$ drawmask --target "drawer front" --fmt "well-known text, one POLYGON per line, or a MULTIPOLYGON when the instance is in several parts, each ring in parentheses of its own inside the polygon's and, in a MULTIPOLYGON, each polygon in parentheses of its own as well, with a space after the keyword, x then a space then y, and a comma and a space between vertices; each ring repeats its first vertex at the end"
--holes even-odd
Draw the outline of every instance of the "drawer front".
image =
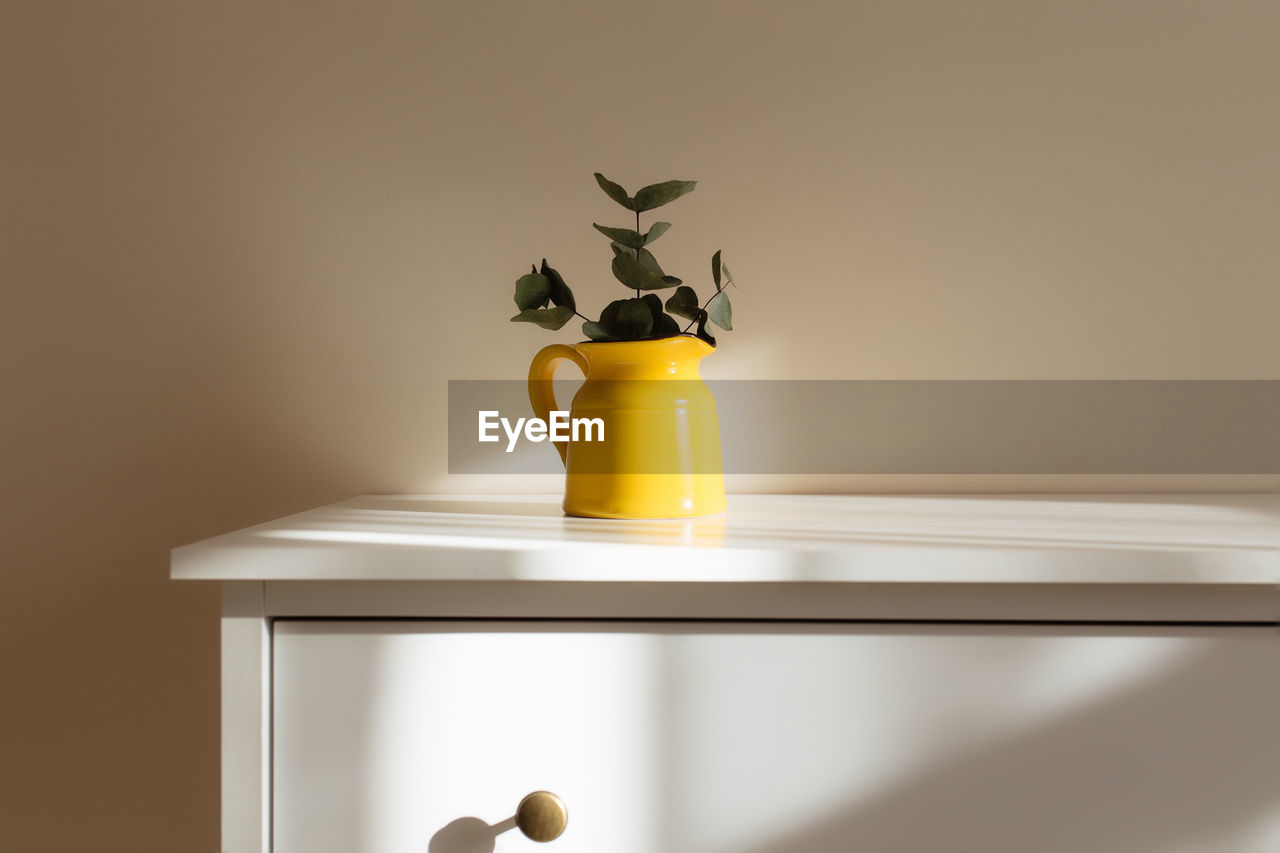
POLYGON ((811 851, 956 851, 1064 853, 1275 853, 1280 847, 1280 644, 1275 628, 1194 630, 969 628, 781 624, 404 622, 276 622, 273 642, 273 833, 275 853, 471 853, 541 849, 575 853, 807 853, 811 851), (510 827, 518 800, 534 790, 553 790, 569 807, 568 829, 555 841, 539 846, 510 827))

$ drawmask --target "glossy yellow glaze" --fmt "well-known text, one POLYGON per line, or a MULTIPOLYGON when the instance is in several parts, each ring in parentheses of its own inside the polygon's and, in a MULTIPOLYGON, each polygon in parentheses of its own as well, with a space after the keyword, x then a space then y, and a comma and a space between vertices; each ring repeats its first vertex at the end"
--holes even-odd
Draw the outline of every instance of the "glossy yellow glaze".
POLYGON ((619 342, 587 342, 569 346, 557 344, 543 348, 534 358, 529 373, 529 395, 536 416, 547 421, 552 410, 559 410, 551 385, 557 363, 564 359, 574 362, 587 377, 570 406, 571 418, 599 418, 604 424, 604 441, 575 441, 554 443, 566 465, 565 512, 571 515, 610 518, 664 518, 709 515, 723 511, 725 505, 719 431, 714 398, 700 376, 698 363, 715 349, 693 336, 679 336, 647 341, 619 342))

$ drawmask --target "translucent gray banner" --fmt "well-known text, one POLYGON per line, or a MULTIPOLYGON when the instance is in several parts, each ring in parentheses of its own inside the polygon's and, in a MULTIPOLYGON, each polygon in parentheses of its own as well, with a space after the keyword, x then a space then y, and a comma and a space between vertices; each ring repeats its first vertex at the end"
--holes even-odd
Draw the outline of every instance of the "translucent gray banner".
MULTIPOLYGON (((1280 381, 1262 380, 1090 380, 982 381, 806 380, 708 381, 718 414, 725 474, 910 474, 1280 474, 1280 381)), ((511 440, 518 419, 533 417, 524 380, 453 380, 449 382, 449 472, 463 474, 543 474, 564 471, 559 454, 549 442, 531 440, 523 429, 511 440), (490 412, 488 435, 497 441, 479 441, 481 412, 490 412)), ((622 473, 699 473, 704 463, 697 459, 650 458, 622 473)), ((666 431, 681 429, 675 411, 644 421, 655 443, 672 440, 666 431)), ((604 441, 635 441, 634 426, 604 416, 604 441)), ((581 381, 556 381, 555 388, 560 407, 567 410, 581 381)), ((652 396, 618 382, 616 400, 652 396)))

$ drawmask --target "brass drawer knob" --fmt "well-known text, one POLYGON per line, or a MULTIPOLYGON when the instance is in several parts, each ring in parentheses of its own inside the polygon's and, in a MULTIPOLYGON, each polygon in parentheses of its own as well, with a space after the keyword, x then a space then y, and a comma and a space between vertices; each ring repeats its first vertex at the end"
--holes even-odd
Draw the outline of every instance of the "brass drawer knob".
POLYGON ((536 791, 524 797, 519 804, 516 814, 516 824, 527 837, 536 842, 548 842, 560 836, 567 826, 567 809, 561 799, 555 794, 545 791, 536 791))

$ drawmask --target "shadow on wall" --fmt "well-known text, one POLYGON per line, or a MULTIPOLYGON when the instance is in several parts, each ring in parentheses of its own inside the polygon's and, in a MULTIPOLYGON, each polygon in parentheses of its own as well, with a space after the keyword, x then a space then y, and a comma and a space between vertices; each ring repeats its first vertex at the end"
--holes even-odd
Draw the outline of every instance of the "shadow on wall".
MULTIPOLYGON (((24 118, 11 163, 42 164, 23 170, 16 194, 29 202, 7 237, 0 329, 0 577, 0 649, 4 649, 5 699, 0 705, 0 798, 5 804, 5 845, 22 850, 210 850, 218 840, 218 594, 214 586, 168 582, 168 550, 174 546, 365 491, 404 485, 370 459, 377 432, 360 433, 362 396, 351 389, 352 371, 338 368, 348 343, 336 346, 324 314, 333 310, 333 295, 314 288, 312 305, 298 310, 308 283, 289 263, 287 245, 274 260, 252 246, 254 225, 245 221, 245 205, 202 160, 202 149, 175 145, 165 85, 171 59, 146 12, 124 7, 113 10, 111 36, 81 20, 34 23, 28 46, 32 68, 57 68, 60 92, 24 118), (108 131, 101 123, 107 109, 116 115, 108 131)), ((405 453, 406 471, 421 471, 421 457, 405 453)))
POLYGON ((280 118, 268 89, 292 108, 343 66, 323 59, 294 83, 262 66, 264 60, 293 68, 305 46, 230 8, 123 3, 104 18, 85 8, 29 5, 7 21, 0 39, 0 97, 8 117, 0 167, 5 203, 0 320, 0 635, 5 681, 0 711, 0 801, 5 802, 5 846, 26 850, 212 850, 218 845, 218 594, 214 586, 167 581, 169 548, 365 491, 406 490, 427 468, 428 443, 417 428, 427 417, 421 383, 412 371, 387 371, 385 364, 428 363, 433 340, 403 332, 413 312, 368 309, 384 292, 369 286, 368 262, 334 234, 400 238, 370 225, 370 209, 352 210, 353 193, 320 205, 306 194, 355 177, 361 151, 345 152, 346 167, 275 155, 305 124, 306 107, 280 118), (278 116, 274 125, 257 120, 258 111, 278 116))
MULTIPOLYGON (((180 850, 214 849, 217 845, 219 789, 218 589, 213 584, 178 584, 168 581, 169 548, 344 497, 369 487, 341 463, 303 448, 298 435, 270 427, 289 418, 269 393, 226 400, 244 381, 244 371, 217 364, 217 352, 187 352, 179 358, 194 377, 188 388, 153 375, 145 368, 121 368, 86 352, 84 366, 44 377, 51 387, 22 412, 21 435, 4 440, 4 499, 0 514, 4 593, 0 595, 0 648, 4 649, 5 697, 0 706, 0 754, 5 755, 0 792, 6 807, 6 843, 15 849, 180 850), (67 820, 68 795, 75 799, 75 820, 67 820)), ((47 301, 31 310, 55 312, 47 301)), ((169 358, 163 346, 150 357, 169 358)))

